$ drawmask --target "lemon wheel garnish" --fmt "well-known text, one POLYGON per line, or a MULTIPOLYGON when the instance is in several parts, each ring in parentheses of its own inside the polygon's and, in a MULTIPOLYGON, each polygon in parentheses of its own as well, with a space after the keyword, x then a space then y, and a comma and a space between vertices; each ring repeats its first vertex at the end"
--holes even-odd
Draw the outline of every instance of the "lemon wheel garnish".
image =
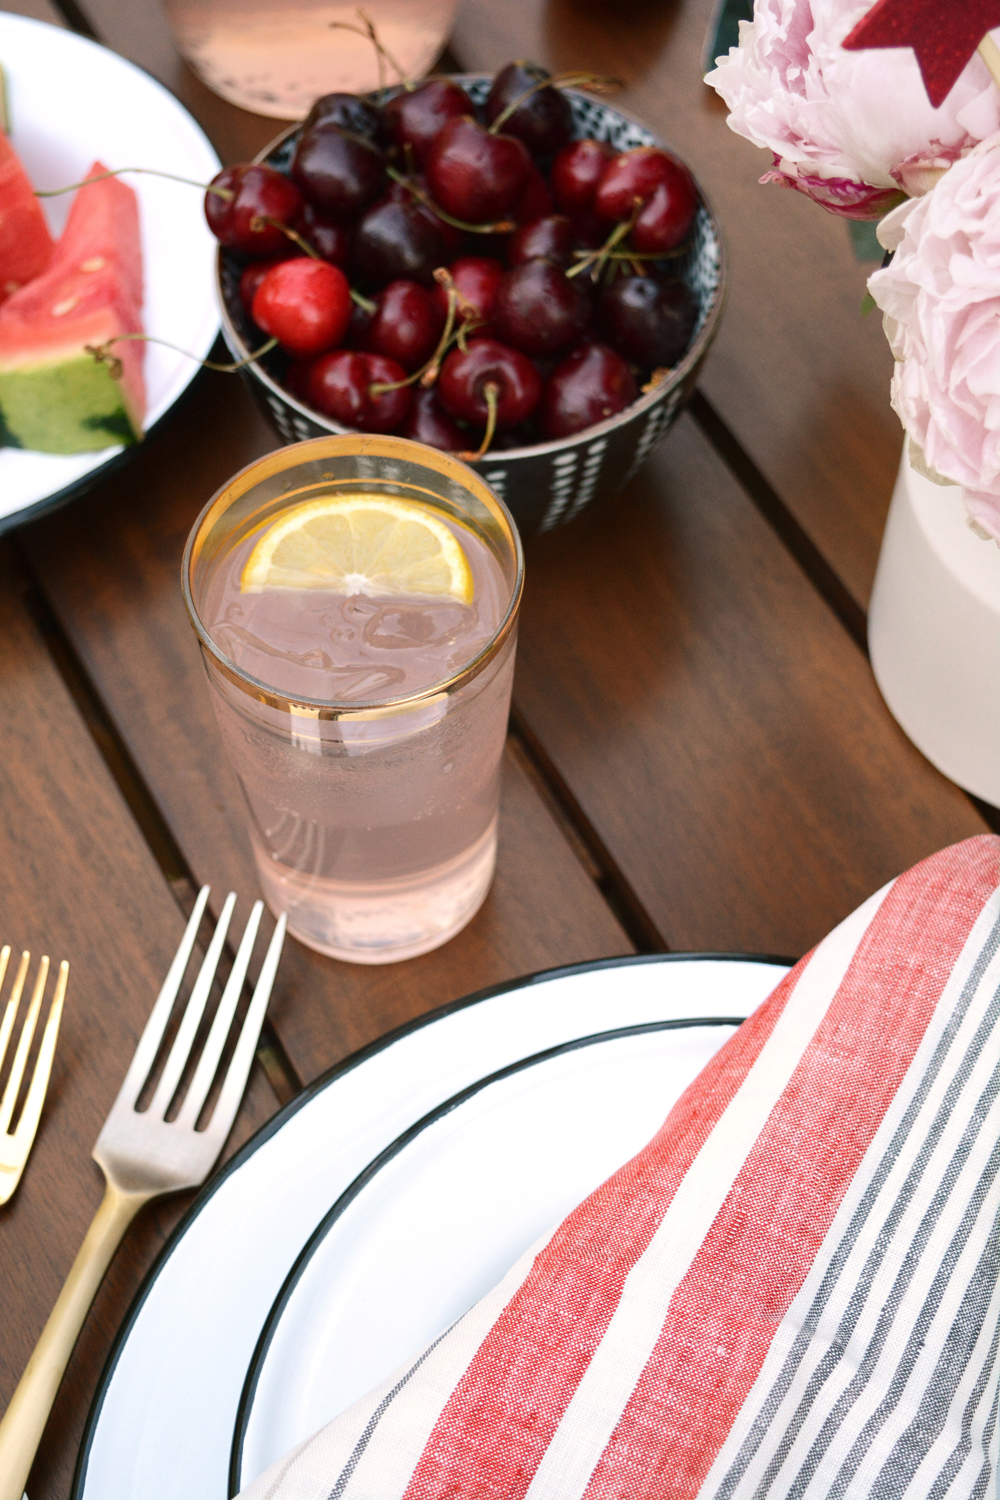
POLYGON ((414 502, 360 493, 350 493, 303 502, 285 512, 260 535, 240 575, 242 593, 277 589, 323 589, 342 594, 393 597, 413 595, 449 596, 470 604, 475 590, 467 556, 452 532, 431 509, 414 502))

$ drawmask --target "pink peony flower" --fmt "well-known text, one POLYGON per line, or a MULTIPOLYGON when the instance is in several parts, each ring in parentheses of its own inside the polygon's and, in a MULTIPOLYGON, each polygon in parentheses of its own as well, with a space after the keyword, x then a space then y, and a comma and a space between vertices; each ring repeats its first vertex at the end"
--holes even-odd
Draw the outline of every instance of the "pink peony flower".
POLYGON ((774 166, 761 181, 779 182, 806 194, 831 211, 847 218, 878 219, 905 197, 927 193, 943 169, 1000 127, 1000 96, 981 58, 974 56, 940 109, 931 107, 911 48, 846 52, 840 45, 875 0, 755 0, 754 21, 740 23, 740 41, 706 78, 729 105, 731 129, 773 152, 774 166))
POLYGON ((980 144, 948 170, 929 194, 900 206, 880 227, 879 238, 896 253, 890 265, 869 277, 869 290, 884 315, 884 327, 897 362, 892 381, 892 401, 916 452, 917 465, 939 482, 963 485, 967 508, 977 527, 1000 541, 1000 132, 980 144))

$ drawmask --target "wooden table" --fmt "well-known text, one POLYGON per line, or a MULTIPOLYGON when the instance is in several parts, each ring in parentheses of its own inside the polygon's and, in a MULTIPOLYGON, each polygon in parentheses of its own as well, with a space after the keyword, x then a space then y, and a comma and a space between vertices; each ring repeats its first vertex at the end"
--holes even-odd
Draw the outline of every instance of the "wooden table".
MULTIPOLYGON (((272 1002, 270 1023, 229 1150, 314 1077, 387 1029, 462 994, 537 969, 632 951, 711 950, 800 954, 884 880, 940 846, 994 826, 997 818, 940 776, 905 739, 880 700, 864 654, 864 614, 901 439, 887 400, 890 357, 877 322, 858 315, 866 268, 856 263, 844 225, 793 194, 757 188, 761 156, 727 129, 720 101, 700 82, 700 55, 712 0, 622 8, 609 0, 464 0, 450 49, 463 68, 492 69, 516 56, 625 78, 623 101, 687 159, 712 199, 727 234, 733 281, 728 310, 691 409, 619 499, 530 544, 514 712, 505 766, 501 854, 494 890, 469 928, 439 952, 384 970, 337 964, 289 942, 272 1002)), ((88 1155, 179 935, 197 884, 239 891, 243 911, 257 889, 237 786, 220 754, 196 646, 179 597, 178 570, 184 537, 203 502, 232 471, 278 444, 237 380, 207 373, 136 460, 69 507, 0 541, 0 938, 73 961, 70 999, 40 1136, 22 1186, 0 1218, 0 1405, 10 1395, 97 1204, 101 1180, 88 1155)), ((276 133, 276 124, 218 101, 178 59, 156 0, 23 0, 15 9, 92 34, 159 76, 199 118, 226 161, 245 160, 276 133)), ((143 1274, 186 1204, 171 1200, 146 1212, 120 1252, 84 1329, 31 1478, 30 1500, 67 1496, 83 1422, 109 1343, 143 1274)))

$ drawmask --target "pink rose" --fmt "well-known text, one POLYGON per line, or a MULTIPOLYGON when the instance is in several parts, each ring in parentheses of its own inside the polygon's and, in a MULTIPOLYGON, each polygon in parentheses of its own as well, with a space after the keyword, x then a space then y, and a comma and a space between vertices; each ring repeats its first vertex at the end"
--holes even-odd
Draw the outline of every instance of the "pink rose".
POLYGON ((871 275, 868 288, 884 315, 884 327, 897 362, 892 381, 892 403, 918 452, 918 465, 941 482, 963 485, 968 511, 979 527, 1000 541, 1000 133, 981 143, 942 176, 931 193, 902 205, 880 226, 879 238, 896 253, 889 266, 871 275))
POLYGON ((755 0, 754 21, 740 23, 740 41, 706 78, 728 104, 730 128, 773 153, 775 167, 761 179, 797 189, 835 213, 849 218, 878 219, 902 199, 928 191, 943 168, 1000 128, 1000 96, 979 56, 972 58, 941 108, 931 108, 911 48, 846 52, 840 45, 875 0, 755 0))

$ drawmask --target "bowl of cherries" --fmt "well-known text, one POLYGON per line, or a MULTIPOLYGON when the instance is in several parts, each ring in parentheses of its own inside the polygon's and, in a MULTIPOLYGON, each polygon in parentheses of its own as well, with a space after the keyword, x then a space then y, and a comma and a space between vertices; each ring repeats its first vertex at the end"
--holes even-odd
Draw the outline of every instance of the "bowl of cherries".
POLYGON ((524 535, 549 529, 620 489, 666 431, 687 398, 717 325, 724 294, 724 263, 718 226, 689 170, 640 124, 604 101, 528 65, 514 62, 494 76, 444 76, 375 96, 329 95, 317 100, 306 120, 283 133, 252 164, 224 169, 206 194, 206 215, 219 240, 218 285, 225 340, 278 432, 286 442, 351 431, 391 432, 461 455, 504 497, 524 535))

